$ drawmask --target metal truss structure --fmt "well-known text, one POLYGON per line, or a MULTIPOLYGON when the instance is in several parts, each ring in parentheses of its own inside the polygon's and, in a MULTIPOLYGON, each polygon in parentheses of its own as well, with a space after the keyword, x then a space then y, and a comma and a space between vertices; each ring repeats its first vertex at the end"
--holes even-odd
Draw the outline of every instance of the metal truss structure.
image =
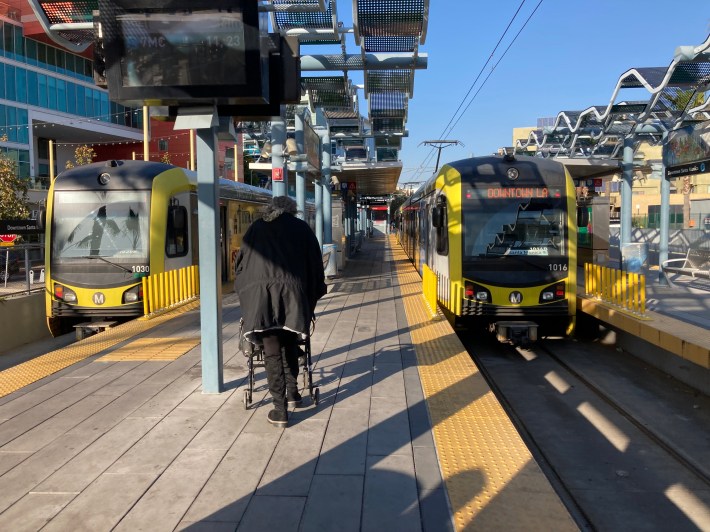
POLYGON ((534 130, 526 140, 517 142, 516 151, 534 151, 536 155, 544 157, 588 158, 619 159, 625 138, 632 136, 635 150, 641 142, 660 144, 667 132, 692 123, 710 120, 710 99, 706 96, 710 88, 710 34, 705 42, 697 46, 683 46, 678 48, 669 67, 631 68, 621 75, 614 89, 608 105, 592 106, 580 111, 560 111, 552 126, 534 130), (623 89, 647 89, 650 99, 643 101, 626 101, 620 98, 623 89), (703 104, 696 106, 692 105, 698 95, 702 95, 703 104))

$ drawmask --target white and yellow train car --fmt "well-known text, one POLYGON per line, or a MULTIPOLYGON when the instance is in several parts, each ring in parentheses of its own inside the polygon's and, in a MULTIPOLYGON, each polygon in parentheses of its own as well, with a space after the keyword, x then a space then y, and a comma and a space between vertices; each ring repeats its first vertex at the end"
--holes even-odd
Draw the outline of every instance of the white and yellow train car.
POLYGON ((400 208, 400 239, 406 252, 422 274, 427 267, 436 275, 438 304, 455 324, 465 326, 481 322, 496 330, 500 339, 522 343, 536 340, 539 335, 571 334, 575 325, 577 273, 576 252, 577 246, 576 199, 573 181, 563 165, 551 160, 529 157, 491 156, 466 159, 444 165, 439 172, 422 185, 400 208))
MULTIPOLYGON (((49 190, 45 217, 46 235, 45 253, 46 311, 48 326, 53 335, 69 332, 75 323, 99 319, 129 319, 143 314, 142 278, 148 275, 175 270, 198 263, 196 173, 163 163, 126 160, 95 163, 70 169, 57 176, 49 190)), ((219 180, 222 270, 223 282, 233 280, 235 259, 243 235, 251 222, 260 216, 272 195, 271 191, 227 180, 219 180)))

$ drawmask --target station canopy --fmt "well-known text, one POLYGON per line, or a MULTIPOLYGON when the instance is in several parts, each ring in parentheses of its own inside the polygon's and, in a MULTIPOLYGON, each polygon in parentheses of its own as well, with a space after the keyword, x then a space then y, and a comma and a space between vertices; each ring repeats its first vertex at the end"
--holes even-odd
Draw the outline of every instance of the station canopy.
POLYGON ((569 166, 598 166, 597 172, 605 173, 604 166, 608 166, 610 173, 617 172, 625 137, 632 137, 635 150, 641 142, 660 145, 667 133, 685 125, 710 120, 710 99, 706 96, 710 88, 710 34, 704 43, 696 46, 682 46, 677 49, 673 59, 668 67, 639 67, 631 68, 620 75, 608 104, 591 106, 583 110, 565 110, 558 113, 552 126, 542 127, 532 131, 527 139, 518 141, 516 147, 519 152, 533 153, 538 156, 559 158, 569 166), (649 99, 641 100, 626 100, 622 97, 626 89, 646 90, 649 99))
MULTIPOLYGON (((336 0, 258 0, 259 10, 270 12, 271 31, 287 35, 297 35, 301 46, 302 84, 310 109, 320 108, 327 120, 332 138, 341 139, 373 138, 375 148, 397 154, 407 133, 406 126, 409 101, 413 96, 415 70, 426 66, 425 54, 420 54, 419 47, 425 40, 429 14, 429 0, 340 0, 340 6, 352 4, 352 26, 348 29, 338 16, 336 0), (361 116, 357 89, 362 87, 366 102, 366 116, 361 116), (354 38, 357 53, 348 53, 346 39, 354 38), (309 55, 303 51, 314 46, 329 53, 309 55), (353 71, 362 77, 362 83, 353 83, 353 71)), ((97 0, 28 0, 45 33, 63 47, 78 53, 86 50, 94 41, 93 12, 99 8, 97 0)), ((374 167, 346 169, 348 180, 356 180, 359 194, 369 195, 394 193, 401 170, 401 164, 374 163, 374 167)))

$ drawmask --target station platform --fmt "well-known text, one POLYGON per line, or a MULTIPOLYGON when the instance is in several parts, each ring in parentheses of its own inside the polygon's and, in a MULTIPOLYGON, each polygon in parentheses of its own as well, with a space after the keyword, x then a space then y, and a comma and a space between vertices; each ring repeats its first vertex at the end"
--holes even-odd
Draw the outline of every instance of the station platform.
POLYGON ((645 311, 641 315, 628 312, 614 305, 585 294, 582 273, 578 296, 578 310, 595 318, 618 333, 613 341, 616 346, 629 352, 705 394, 710 394, 710 281, 683 275, 669 275, 666 279, 659 275, 658 269, 645 269, 641 272, 645 278, 645 311))
POLYGON ((319 303, 312 343, 314 384, 319 387, 320 403, 314 406, 306 394, 303 407, 291 411, 287 429, 271 427, 265 417, 271 407, 263 371, 257 374, 255 401, 246 409, 242 401, 247 378, 246 357, 237 349, 240 309, 235 293, 223 296, 224 393, 203 395, 201 388, 199 309, 195 302, 151 320, 134 320, 0 372, 0 530, 162 530, 315 531, 578 530, 574 522, 447 321, 433 318, 421 295, 421 280, 393 238, 380 235, 365 241, 360 252, 329 285, 328 293, 319 303))

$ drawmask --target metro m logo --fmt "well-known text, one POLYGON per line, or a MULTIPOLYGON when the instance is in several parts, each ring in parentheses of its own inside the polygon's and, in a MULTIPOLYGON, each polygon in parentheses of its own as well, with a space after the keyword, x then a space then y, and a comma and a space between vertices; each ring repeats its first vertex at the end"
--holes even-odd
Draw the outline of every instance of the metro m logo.
POLYGON ((94 304, 97 305, 103 305, 105 302, 105 296, 102 292, 97 292, 93 294, 92 299, 94 304))
POLYGON ((517 291, 513 291, 515 292, 511 292, 509 296, 509 300, 511 304, 519 304, 521 303, 523 298, 521 292, 517 291))

